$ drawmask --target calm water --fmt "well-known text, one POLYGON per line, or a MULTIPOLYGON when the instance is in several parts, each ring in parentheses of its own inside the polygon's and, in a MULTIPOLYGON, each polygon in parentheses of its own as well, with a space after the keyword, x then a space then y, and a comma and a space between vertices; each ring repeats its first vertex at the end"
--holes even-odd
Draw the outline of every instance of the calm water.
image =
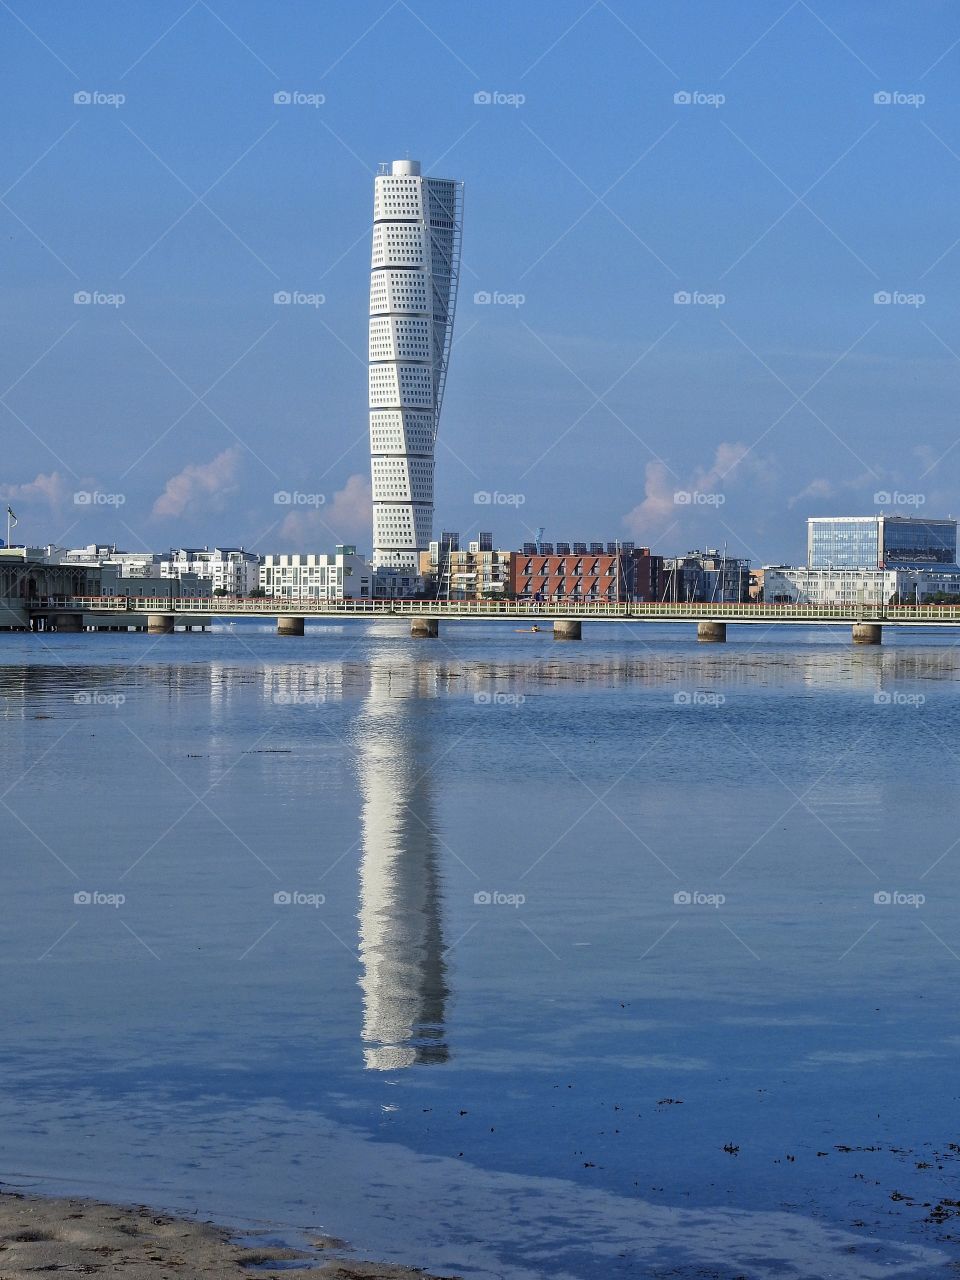
POLYGON ((697 647, 688 629, 588 627, 581 645, 485 627, 445 627, 440 642, 412 642, 402 626, 318 627, 299 640, 247 625, 203 635, 0 636, 3 1047, 0 1177, 17 1185, 148 1202, 237 1222, 267 1222, 344 1236, 364 1254, 479 1277, 920 1277, 955 1274, 960 1186, 958 1095, 960 652, 943 637, 886 635, 882 650, 853 649, 845 633, 731 630, 727 646, 697 647))

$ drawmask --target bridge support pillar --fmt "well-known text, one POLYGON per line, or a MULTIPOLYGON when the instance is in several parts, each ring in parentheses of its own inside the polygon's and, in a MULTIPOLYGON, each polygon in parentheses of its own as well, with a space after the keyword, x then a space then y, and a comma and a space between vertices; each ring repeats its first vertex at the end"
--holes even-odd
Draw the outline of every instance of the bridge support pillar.
POLYGON ((882 625, 874 623, 859 622, 852 625, 852 639, 854 644, 873 645, 880 645, 882 636, 882 625))
POLYGON ((580 621, 576 619, 570 620, 558 619, 553 622, 553 636, 555 640, 580 640, 582 637, 582 625, 580 621))
POLYGON ((59 614, 54 617, 54 626, 58 632, 71 633, 81 632, 83 629, 83 614, 59 614))
POLYGON ((418 617, 413 618, 411 622, 411 637, 416 638, 437 638, 439 635, 439 621, 435 618, 418 617))
POLYGON ((166 613, 149 613, 147 616, 147 630, 148 634, 170 634, 174 632, 175 626, 175 615, 166 613))
POLYGON ((277 624, 277 634, 283 636, 304 636, 305 632, 305 619, 301 616, 294 616, 284 615, 278 617, 277 624))
POLYGON ((718 643, 726 642, 726 622, 702 621, 697 623, 697 637, 699 642, 718 643))

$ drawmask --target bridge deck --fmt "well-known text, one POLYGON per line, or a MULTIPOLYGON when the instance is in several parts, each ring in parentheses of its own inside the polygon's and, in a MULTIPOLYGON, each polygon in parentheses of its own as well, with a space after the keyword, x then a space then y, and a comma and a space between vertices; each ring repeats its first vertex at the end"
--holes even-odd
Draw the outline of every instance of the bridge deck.
POLYGON ((134 626, 148 614, 164 614, 201 619, 287 617, 369 621, 419 617, 453 621, 523 621, 529 623, 560 621, 675 622, 722 622, 738 624, 782 624, 833 625, 868 622, 897 626, 960 626, 960 605, 929 604, 889 605, 806 605, 739 603, 714 604, 576 602, 391 600, 298 601, 263 598, 180 598, 70 597, 18 602, 30 615, 43 617, 65 613, 105 616, 120 626, 126 616, 134 626))

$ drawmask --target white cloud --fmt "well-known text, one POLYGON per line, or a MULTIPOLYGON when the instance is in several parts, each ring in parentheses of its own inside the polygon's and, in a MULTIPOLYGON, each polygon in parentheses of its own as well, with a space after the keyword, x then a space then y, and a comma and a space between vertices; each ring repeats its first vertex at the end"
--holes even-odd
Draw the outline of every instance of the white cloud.
POLYGON ((224 451, 207 463, 190 463, 167 481, 164 491, 153 504, 152 512, 153 518, 180 517, 195 501, 216 496, 221 498, 231 491, 240 460, 240 449, 235 446, 224 451))
POLYGON ((362 474, 354 474, 348 478, 343 488, 335 492, 330 501, 321 507, 290 512, 281 526, 280 537, 303 550, 313 549, 308 545, 321 540, 324 546, 346 541, 357 541, 367 545, 372 535, 372 491, 370 478, 362 474))
POLYGON ((646 463, 644 499, 624 517, 623 524, 628 531, 649 544, 669 526, 696 511, 701 515, 705 510, 716 514, 716 505, 677 502, 677 493, 726 496, 726 490, 748 478, 755 486, 768 486, 775 478, 775 467, 772 462, 753 453, 751 447, 741 442, 722 442, 717 446, 711 465, 698 467, 687 480, 676 477, 661 460, 646 463))
POLYGON ((908 487, 890 482, 881 482, 877 474, 867 471, 846 480, 827 477, 816 477, 797 493, 787 498, 787 506, 790 510, 801 503, 816 503, 828 500, 837 501, 850 494, 857 495, 856 507, 872 512, 874 505, 874 495, 878 490, 902 488, 908 487))
POLYGON ((815 501, 835 497, 840 490, 840 486, 824 476, 814 479, 796 494, 788 498, 787 504, 790 509, 801 502, 811 500, 815 501))
POLYGON ((34 480, 18 484, 0 484, 0 500, 8 504, 23 503, 28 505, 37 502, 47 502, 51 508, 58 509, 68 495, 67 483, 59 472, 55 471, 48 474, 39 473, 34 480))
POLYGON ((677 517, 677 509, 674 500, 674 495, 679 486, 663 462, 651 461, 645 465, 644 499, 625 516, 623 522, 628 531, 642 538, 650 536, 651 527, 658 529, 677 517))

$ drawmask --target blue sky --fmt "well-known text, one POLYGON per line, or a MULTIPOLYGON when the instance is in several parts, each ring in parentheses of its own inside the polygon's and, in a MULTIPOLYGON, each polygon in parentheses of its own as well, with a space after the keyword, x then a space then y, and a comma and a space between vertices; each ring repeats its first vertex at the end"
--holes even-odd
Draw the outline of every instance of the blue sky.
POLYGON ((438 451, 436 527, 493 529, 498 545, 516 546, 542 524, 551 539, 630 537, 665 553, 724 543, 758 562, 803 559, 806 515, 890 511, 958 514, 960 319, 955 302, 960 271, 960 10, 946 2, 659 4, 573 0, 466 6, 426 0, 339 3, 128 0, 80 6, 13 0, 0 6, 4 138, 0 209, 3 339, 0 349, 0 496, 16 509, 27 542, 111 540, 132 548, 219 542, 272 550, 328 550, 337 539, 369 546, 365 353, 372 179, 378 162, 408 155, 466 184, 464 254, 456 332, 438 451), (319 305, 274 305, 279 290, 324 296, 319 305), (322 104, 274 104, 282 91, 324 96, 322 104), (278 491, 305 495, 298 505, 277 504, 278 491))

